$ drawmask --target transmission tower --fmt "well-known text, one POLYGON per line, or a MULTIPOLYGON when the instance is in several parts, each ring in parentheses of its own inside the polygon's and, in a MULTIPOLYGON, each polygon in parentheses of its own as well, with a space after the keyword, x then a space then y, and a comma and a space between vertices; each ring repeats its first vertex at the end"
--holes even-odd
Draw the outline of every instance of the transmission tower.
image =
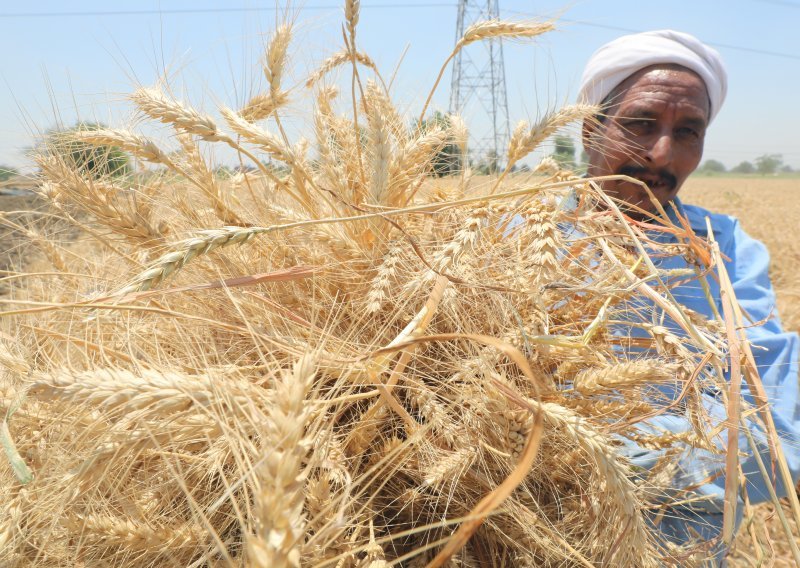
MULTIPOLYGON (((473 126, 470 155, 473 160, 490 163, 504 160, 509 138, 509 121, 502 42, 497 38, 474 43, 459 51, 454 60, 451 87, 450 112, 468 117, 473 126)), ((499 18, 498 0, 459 0, 456 35, 456 42, 462 37, 465 29, 475 22, 499 18)))

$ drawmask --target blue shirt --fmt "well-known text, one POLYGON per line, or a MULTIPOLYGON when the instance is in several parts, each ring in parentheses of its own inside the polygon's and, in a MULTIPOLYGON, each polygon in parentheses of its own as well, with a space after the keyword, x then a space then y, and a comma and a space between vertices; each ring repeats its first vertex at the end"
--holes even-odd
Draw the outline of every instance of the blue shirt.
MULTIPOLYGON (((675 200, 675 206, 688 221, 694 233, 705 240, 709 237, 706 217, 710 220, 714 239, 718 244, 738 302, 748 318, 746 332, 771 410, 794 485, 787 489, 778 477, 775 492, 781 497, 794 488, 800 475, 800 384, 798 380, 798 360, 800 356, 800 341, 796 333, 783 331, 775 307, 775 294, 768 274, 769 254, 764 245, 744 232, 737 219, 675 200)), ((676 457, 677 465, 670 492, 677 493, 677 500, 690 503, 671 507, 660 520, 658 527, 663 537, 682 544, 698 536, 708 541, 721 533, 724 506, 726 429, 715 440, 720 451, 713 452, 688 446, 676 457), (696 499, 679 492, 690 487, 696 499)), ((755 503, 770 500, 770 495, 749 441, 743 432, 739 439, 740 460, 750 502, 755 503)), ((684 306, 713 320, 715 316, 699 280, 691 279, 671 287, 672 296, 684 306)), ((660 414, 637 425, 643 432, 658 435, 666 432, 691 432, 694 426, 679 412, 660 414)), ((637 469, 650 470, 665 454, 665 450, 652 450, 643 448, 630 439, 622 437, 620 451, 637 469)), ((719 393, 704 393, 704 404, 711 420, 709 430, 723 423, 727 413, 719 393)), ((772 472, 772 461, 765 434, 753 419, 746 421, 767 472, 772 472)), ((683 256, 652 256, 652 262, 662 271, 684 271, 677 279, 686 280, 685 269, 690 268, 683 256)), ((707 282, 718 312, 722 313, 719 284, 710 276, 707 282)), ((648 235, 663 244, 678 244, 678 238, 666 232, 648 235)), ((585 237, 573 225, 562 226, 567 239, 585 237)), ((646 332, 638 327, 623 326, 621 334, 647 336, 646 332)), ((562 207, 572 210, 577 204, 573 193, 562 202, 562 207)), ((754 403, 746 382, 742 380, 741 389, 744 400, 754 403)), ((667 212, 674 225, 681 226, 672 206, 667 206, 667 212)), ((712 551, 721 563, 725 551, 720 547, 712 551)), ((513 219, 506 230, 508 235, 520 220, 513 219)), ((677 334, 683 333, 678 326, 665 323, 677 334)), ((741 519, 741 505, 738 509, 737 524, 741 519)))
MULTIPOLYGON (((782 444, 782 448, 795 484, 800 476, 800 399, 798 377, 798 359, 800 355, 800 342, 796 333, 783 331, 775 309, 775 294, 768 274, 769 256, 765 246, 745 233, 736 218, 710 212, 700 207, 683 204, 677 199, 674 203, 700 238, 709 238, 706 217, 710 220, 714 238, 719 245, 737 299, 750 320, 746 331, 782 444)), ((680 541, 688 539, 692 531, 685 530, 687 524, 705 538, 716 536, 721 528, 725 480, 724 475, 718 475, 714 481, 703 483, 709 476, 725 471, 725 455, 687 447, 679 457, 679 472, 673 480, 674 488, 697 487, 694 491, 700 499, 684 507, 684 511, 674 510, 665 515, 665 522, 661 529, 671 540, 680 541)), ((740 462, 746 481, 747 492, 751 503, 769 500, 770 496, 755 457, 755 452, 745 435, 741 434, 738 447, 743 454, 740 462)), ((676 300, 685 306, 710 318, 714 317, 708 301, 698 281, 694 280, 674 287, 672 292, 676 300)), ((666 431, 680 432, 692 430, 688 420, 679 414, 670 414, 657 417, 642 424, 641 429, 655 433, 666 431)), ((648 470, 665 452, 644 449, 627 440, 622 451, 635 465, 648 470)), ((768 472, 772 471, 772 461, 763 430, 751 419, 748 425, 768 472)), ((715 425, 721 424, 727 414, 721 398, 709 392, 705 405, 715 425)), ((687 268, 687 263, 680 255, 652 259, 657 267, 665 270, 687 268)), ((722 314, 719 286, 714 278, 707 278, 711 294, 722 314)), ((664 232, 657 237, 660 242, 677 243, 676 237, 664 232)), ((752 404, 753 400, 746 383, 742 381, 743 398, 752 404)), ((778 478, 776 488, 779 496, 786 496, 787 490, 778 478)), ((667 211, 672 221, 679 226, 675 210, 670 206, 667 211)), ((724 451, 725 431, 716 440, 724 451)))

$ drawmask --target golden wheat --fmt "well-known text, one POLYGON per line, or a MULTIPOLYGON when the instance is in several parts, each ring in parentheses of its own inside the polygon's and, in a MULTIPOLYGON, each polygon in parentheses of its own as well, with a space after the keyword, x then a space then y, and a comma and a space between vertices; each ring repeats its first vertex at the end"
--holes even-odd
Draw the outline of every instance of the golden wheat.
MULTIPOLYGON (((333 87, 319 87, 312 115, 314 148, 283 129, 281 118, 296 106, 289 86, 291 25, 281 26, 268 40, 263 65, 270 91, 252 97, 238 112, 223 105, 220 112, 234 140, 211 117, 153 89, 138 89, 131 99, 154 122, 169 124, 178 152, 167 154, 154 142, 126 128, 77 133, 82 143, 116 146, 167 171, 140 171, 123 180, 90 177, 54 146, 41 151, 42 194, 56 213, 101 244, 84 255, 62 254, 45 222, 25 229, 59 271, 50 278, 16 278, 0 341, 0 435, 7 458, 0 467, 0 563, 6 566, 121 565, 331 566, 448 565, 651 566, 709 560, 706 542, 676 547, 662 542, 654 526, 662 506, 678 509, 693 493, 671 485, 666 461, 644 475, 623 458, 617 445, 627 442, 673 455, 691 448, 718 454, 702 392, 728 392, 722 369, 731 340, 720 323, 682 309, 645 252, 663 256, 696 254, 707 246, 678 225, 655 227, 679 239, 679 247, 643 241, 598 187, 552 165, 553 179, 512 175, 509 168, 565 125, 594 117, 591 107, 568 107, 514 131, 506 172, 477 189, 470 186, 467 124, 459 116, 419 129, 397 110, 373 61, 355 49, 360 4, 345 3, 345 46, 306 80, 310 87, 345 62, 371 67, 376 80, 361 81, 353 64, 350 99, 340 104, 333 87), (653 414, 684 411, 689 427, 683 434, 653 433, 641 424, 653 414), (236 151, 244 170, 227 181, 216 176, 210 150, 217 144, 236 151), (458 148, 461 171, 450 181, 431 176, 446 145, 458 148), (96 220, 102 231, 84 229, 80 216, 96 220)), ((553 25, 488 21, 469 27, 456 49, 483 39, 535 37, 553 25)))

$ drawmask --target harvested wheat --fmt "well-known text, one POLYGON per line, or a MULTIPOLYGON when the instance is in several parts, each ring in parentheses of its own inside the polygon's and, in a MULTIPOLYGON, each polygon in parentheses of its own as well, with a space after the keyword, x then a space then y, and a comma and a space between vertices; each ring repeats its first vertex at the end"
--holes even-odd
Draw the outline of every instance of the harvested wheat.
MULTIPOLYGON (((80 258, 50 255, 64 277, 17 287, 16 308, 3 314, 15 331, 0 343, 3 436, 12 465, 0 465, 0 559, 4 565, 381 566, 596 565, 653 566, 704 551, 667 549, 656 540, 651 520, 685 495, 667 491, 672 478, 664 464, 648 474, 634 471, 614 448, 621 438, 668 449, 684 445, 723 452, 709 434, 700 391, 726 388, 722 370, 728 340, 718 324, 686 313, 670 298, 660 272, 640 254, 646 247, 594 184, 562 171, 545 180, 502 175, 487 192, 474 189, 466 173, 443 185, 430 177, 436 155, 451 142, 466 156, 466 127, 458 117, 425 132, 405 125, 378 76, 353 92, 361 104, 340 115, 334 89, 320 85, 313 124, 318 160, 280 130, 280 115, 293 94, 283 85, 292 29, 281 26, 269 43, 264 65, 270 92, 254 96, 241 111, 221 109, 230 135, 210 117, 155 89, 139 89, 131 99, 144 114, 171 127, 182 151, 170 153, 137 134, 115 129, 76 134, 84 143, 117 144, 138 157, 166 166, 169 176, 132 175, 129 191, 75 169, 51 146, 38 156, 50 200, 64 216, 76 210, 93 218, 101 236, 98 247, 80 258), (198 143, 230 145, 261 169, 221 185, 198 143), (636 424, 676 403, 692 411, 696 432, 671 438, 640 432, 636 424), (285 163, 284 172, 264 169, 259 155, 285 163), (278 131, 254 122, 274 118, 278 131)), ((595 109, 578 107, 547 115, 533 128, 519 128, 512 144, 510 166, 566 122, 592 117, 595 109)), ((355 49, 359 2, 346 3, 347 46, 308 78, 308 86, 319 85, 327 72, 350 60, 378 74, 373 62, 355 49)), ((538 35, 551 25, 489 22, 468 31, 458 47, 489 37, 538 35)), ((685 238, 678 251, 647 243, 650 252, 691 255, 702 249, 683 228, 664 222, 663 229, 685 238)))

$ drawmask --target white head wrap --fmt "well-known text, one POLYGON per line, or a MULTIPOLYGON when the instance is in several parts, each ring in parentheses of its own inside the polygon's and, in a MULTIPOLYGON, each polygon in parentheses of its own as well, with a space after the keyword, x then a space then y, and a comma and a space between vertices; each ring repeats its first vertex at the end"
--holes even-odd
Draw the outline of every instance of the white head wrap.
POLYGON ((661 30, 623 36, 599 48, 590 58, 583 73, 578 99, 583 103, 597 105, 601 104, 615 87, 637 71, 655 64, 676 64, 687 68, 698 74, 705 83, 710 101, 710 123, 721 107, 727 93, 727 74, 719 53, 714 49, 704 44, 689 34, 670 30, 661 30))

